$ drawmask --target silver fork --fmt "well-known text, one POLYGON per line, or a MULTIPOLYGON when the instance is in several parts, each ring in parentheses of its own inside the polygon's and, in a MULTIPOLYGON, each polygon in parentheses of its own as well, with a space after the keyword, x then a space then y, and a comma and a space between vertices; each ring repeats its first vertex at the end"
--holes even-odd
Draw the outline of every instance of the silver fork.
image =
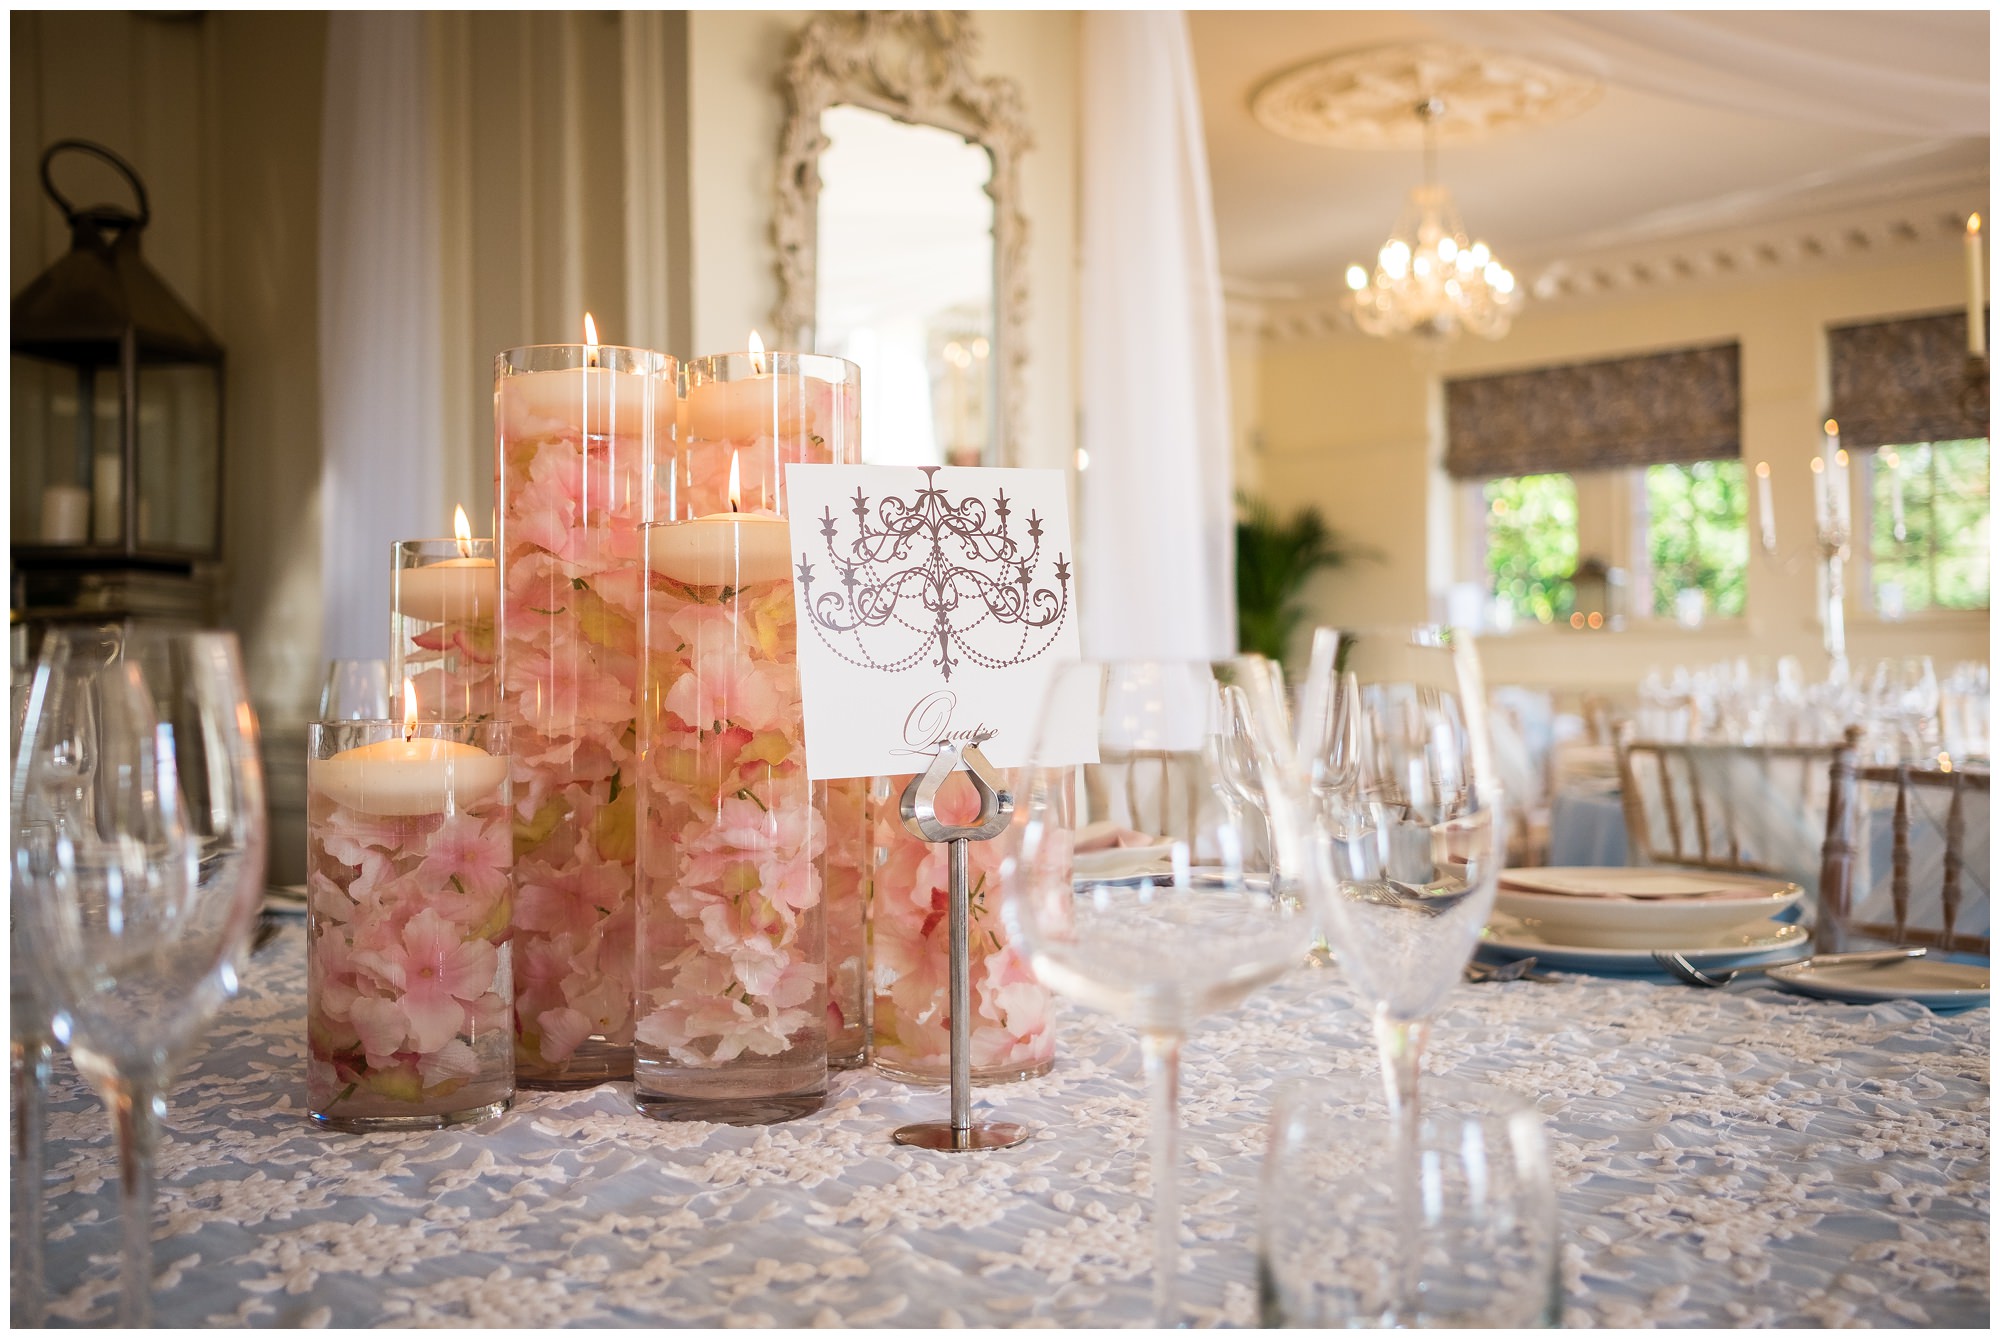
POLYGON ((1767 972, 1775 968, 1805 963, 1821 966, 1848 964, 1880 964, 1924 957, 1928 951, 1923 946, 1836 954, 1802 956, 1771 963, 1748 966, 1713 974, 1703 972, 1679 952, 1657 951, 1651 955, 1657 965, 1688 984, 1710 988, 1725 987, 1739 976, 1767 972))

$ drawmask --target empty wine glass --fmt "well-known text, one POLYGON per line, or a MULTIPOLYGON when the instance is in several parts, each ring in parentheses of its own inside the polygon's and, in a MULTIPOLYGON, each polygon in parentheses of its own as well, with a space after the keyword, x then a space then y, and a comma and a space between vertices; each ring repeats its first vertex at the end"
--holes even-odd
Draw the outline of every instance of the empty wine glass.
POLYGON ((1267 671, 1238 663, 1079 663, 1060 672, 1052 683, 1023 787, 1021 845, 1003 870, 1005 920, 1039 979, 1055 991, 1137 1027, 1151 1094, 1151 1151, 1156 1243, 1153 1296, 1155 1325, 1177 1324, 1178 1229, 1177 1145, 1179 1056, 1188 1031, 1203 1015, 1232 1007, 1296 963, 1311 940, 1308 909, 1277 895, 1250 853, 1255 845, 1239 807, 1225 803, 1226 784, 1212 738, 1227 729, 1223 687, 1240 690, 1250 737, 1249 770, 1234 780, 1258 789, 1279 861, 1295 868, 1301 851, 1299 814, 1272 767, 1286 723, 1267 671), (1079 826, 1093 820, 1160 834, 1171 844, 1170 872, 1122 879, 1071 878, 1069 814, 1079 826), (1075 805, 1066 792, 1079 729, 1089 732, 1096 751, 1075 805))
POLYGON ((21 675, 10 681, 10 757, 17 765, 10 770, 10 810, 16 822, 10 837, 10 1054, 14 1167, 12 1179, 11 1320, 16 1326, 39 1327, 44 1323, 44 1274, 42 1213, 46 1103, 51 1067, 53 1035, 45 988, 38 987, 33 969, 34 957, 25 941, 21 902, 27 887, 22 832, 27 813, 24 803, 25 768, 21 766, 21 737, 29 697, 30 679, 21 675))
POLYGON ((1324 930, 1350 983, 1372 1011, 1389 1101, 1403 1119, 1414 1120, 1419 1059, 1432 1020, 1472 954, 1493 906, 1505 839, 1478 666, 1468 639, 1451 629, 1422 627, 1335 633, 1332 660, 1348 684, 1332 711, 1341 718, 1328 729, 1351 755, 1351 780, 1316 792, 1313 851, 1326 893, 1324 930))
POLYGON ((388 663, 381 659, 335 659, 330 661, 322 690, 319 715, 320 720, 376 720, 392 718, 388 663))
POLYGON ((257 913, 264 872, 265 821, 255 719, 246 697, 234 636, 224 633, 81 628, 48 633, 32 685, 23 732, 22 921, 55 1017, 55 1033, 110 1110, 121 1160, 121 1325, 146 1325, 150 1314, 153 1146, 167 1088, 203 1026, 236 983, 236 965, 257 913))

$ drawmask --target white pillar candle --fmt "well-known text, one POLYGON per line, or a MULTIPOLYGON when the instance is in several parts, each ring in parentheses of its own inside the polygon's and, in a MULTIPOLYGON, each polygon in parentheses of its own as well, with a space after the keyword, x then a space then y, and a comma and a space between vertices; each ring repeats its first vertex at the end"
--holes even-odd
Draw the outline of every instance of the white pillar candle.
POLYGON ((82 544, 87 541, 91 498, 89 490, 78 485, 59 484, 46 487, 42 493, 39 539, 42 544, 57 545, 82 544))
POLYGON ((1768 462, 1760 461, 1754 466, 1758 498, 1759 528, 1760 543, 1767 552, 1775 550, 1776 536, 1773 499, 1771 494, 1770 469, 1768 462))
POLYGON ((1815 526, 1823 536, 1832 522, 1828 502, 1828 484, 1825 459, 1821 456, 1814 456, 1809 463, 1814 488, 1815 526))
POLYGON ((1967 352, 1973 357, 1984 357, 1986 352, 1984 309, 1983 259, 1981 245, 1981 217, 1976 213, 1968 218, 1965 233, 1965 250, 1968 288, 1967 309, 1967 352))
POLYGON ((649 531, 646 545, 650 569, 684 585, 707 587, 745 587, 789 579, 791 568, 789 525, 783 518, 755 513, 726 513, 701 516, 690 521, 654 526, 649 531))
POLYGON ((312 766, 312 788, 342 805, 363 813, 395 817, 421 816, 465 809, 494 792, 506 779, 508 762, 476 746, 443 739, 419 737, 384 740, 341 752, 312 766))
POLYGON ((1901 543, 1906 537, 1903 488, 1900 467, 1900 458, 1898 453, 1891 451, 1883 454, 1882 458, 1889 473, 1890 479, 1892 525, 1894 538, 1901 543))

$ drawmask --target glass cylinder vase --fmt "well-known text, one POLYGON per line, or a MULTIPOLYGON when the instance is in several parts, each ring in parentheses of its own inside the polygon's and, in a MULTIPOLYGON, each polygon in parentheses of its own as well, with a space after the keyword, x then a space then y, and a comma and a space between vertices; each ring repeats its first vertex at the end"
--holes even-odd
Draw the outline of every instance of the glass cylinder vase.
POLYGON ((783 466, 792 463, 844 463, 858 457, 858 370, 829 357, 774 353, 710 357, 688 363, 679 437, 658 486, 659 509, 647 531, 646 645, 640 723, 639 939, 634 1090, 639 1109, 658 1118, 761 1124, 807 1114, 824 1102, 828 1072, 827 791, 807 781, 783 466))
POLYGON ((501 597, 498 630, 501 709, 514 726, 517 1073, 524 1087, 575 1088, 629 1076, 631 1071, 638 686, 645 583, 642 525, 649 513, 648 472, 655 448, 673 438, 675 360, 647 350, 585 344, 534 346, 507 351, 496 362, 495 427, 501 597))
POLYGON ((829 1066, 837 1070, 864 1067, 871 1054, 873 985, 869 961, 867 914, 873 863, 870 779, 858 778, 815 783, 815 809, 822 816, 826 837, 820 862, 826 906, 828 992, 827 1021, 829 1066))
POLYGON ((363 1131, 437 1128, 496 1116, 510 1107, 515 1087, 511 954, 513 854, 507 735, 501 723, 412 723, 376 720, 314 722, 308 760, 308 1099, 313 1119, 333 1129, 363 1131))
POLYGON ((390 685, 397 690, 408 679, 414 690, 419 720, 470 721, 490 719, 496 714, 496 620, 499 586, 494 542, 491 538, 400 540, 392 545, 390 685))
MULTIPOLYGON (((924 841, 902 825, 899 800, 913 777, 877 778, 873 804, 875 861, 870 912, 870 943, 873 974, 872 1055, 875 1067, 892 1077, 915 1083, 947 1083, 950 1077, 949 938, 949 847, 924 841)), ((969 956, 971 1076, 975 1085, 1011 1082, 1048 1073, 1056 1060, 1051 995, 1013 944, 1001 915, 1001 868, 1018 835, 1010 830, 991 840, 968 842, 969 956)), ((961 771, 948 777, 935 800, 939 820, 952 826, 975 823, 980 800, 969 776, 961 771)))

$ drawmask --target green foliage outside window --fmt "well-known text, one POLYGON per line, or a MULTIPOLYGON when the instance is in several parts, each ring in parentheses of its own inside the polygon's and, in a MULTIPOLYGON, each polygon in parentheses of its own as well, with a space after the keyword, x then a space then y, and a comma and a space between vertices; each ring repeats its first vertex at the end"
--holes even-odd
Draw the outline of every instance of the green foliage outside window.
POLYGON ((1673 616, 1677 592, 1687 589, 1703 590, 1710 615, 1734 619, 1744 614, 1748 557, 1745 474, 1741 460, 1649 465, 1646 471, 1647 541, 1651 581, 1651 609, 1654 616, 1673 616))
POLYGON ((1569 578, 1578 563, 1576 482, 1566 473, 1492 479, 1485 484, 1487 555, 1487 571, 1496 597, 1511 606, 1517 618, 1548 624, 1568 615, 1575 596, 1569 578))
POLYGON ((1882 448, 1871 453, 1871 554, 1877 603, 1884 584, 1895 583, 1901 587, 1902 605, 1907 611, 1928 608, 1983 609, 1990 604, 1990 484, 1988 439, 1973 439, 1882 448), (1895 537, 1895 477, 1900 474, 1904 536, 1895 537), (1892 455, 1898 462, 1892 471, 1888 462, 1892 455))

